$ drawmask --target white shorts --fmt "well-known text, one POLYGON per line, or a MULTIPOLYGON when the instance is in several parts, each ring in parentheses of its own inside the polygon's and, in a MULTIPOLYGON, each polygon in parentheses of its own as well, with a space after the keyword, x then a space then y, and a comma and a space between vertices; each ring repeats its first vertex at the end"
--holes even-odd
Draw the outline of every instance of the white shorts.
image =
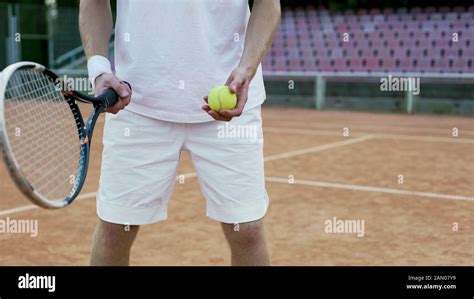
POLYGON ((176 179, 178 165, 181 151, 187 151, 192 159, 202 191, 207 201, 207 216, 222 223, 242 223, 257 220, 263 217, 267 211, 269 200, 265 189, 261 111, 260 106, 244 112, 240 117, 235 118, 230 122, 216 121, 190 124, 168 122, 147 117, 124 110, 115 115, 107 114, 103 139, 104 147, 101 170, 100 184, 97 200, 97 211, 100 218, 108 222, 121 224, 140 225, 158 222, 167 218, 167 207, 176 179))

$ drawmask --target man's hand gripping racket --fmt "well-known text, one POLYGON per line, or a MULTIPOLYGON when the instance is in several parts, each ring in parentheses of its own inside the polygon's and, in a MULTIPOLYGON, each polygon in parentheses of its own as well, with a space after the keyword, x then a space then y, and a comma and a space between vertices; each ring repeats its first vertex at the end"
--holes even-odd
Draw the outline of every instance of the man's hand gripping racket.
POLYGON ((117 93, 111 87, 99 96, 91 97, 76 91, 60 88, 55 84, 59 81, 57 75, 43 66, 32 62, 21 62, 8 66, 0 75, 0 148, 10 174, 19 189, 34 203, 45 208, 60 208, 69 205, 79 194, 83 186, 87 174, 92 135, 97 120, 101 112, 107 109, 112 112, 116 112, 119 100, 117 93), (94 108, 85 122, 76 101, 92 104, 94 108))

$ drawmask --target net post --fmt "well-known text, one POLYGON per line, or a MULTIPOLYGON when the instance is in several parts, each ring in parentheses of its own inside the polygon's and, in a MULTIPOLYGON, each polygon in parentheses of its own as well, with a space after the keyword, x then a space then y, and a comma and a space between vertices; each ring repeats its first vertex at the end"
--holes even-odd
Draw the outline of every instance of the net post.
POLYGON ((409 114, 413 114, 414 110, 414 101, 415 101, 413 93, 413 87, 412 78, 409 78, 408 83, 408 87, 406 93, 407 112, 409 114))
POLYGON ((325 103, 325 96, 326 82, 322 75, 318 75, 315 80, 315 85, 314 83, 315 89, 315 100, 316 108, 321 111, 324 107, 325 103))

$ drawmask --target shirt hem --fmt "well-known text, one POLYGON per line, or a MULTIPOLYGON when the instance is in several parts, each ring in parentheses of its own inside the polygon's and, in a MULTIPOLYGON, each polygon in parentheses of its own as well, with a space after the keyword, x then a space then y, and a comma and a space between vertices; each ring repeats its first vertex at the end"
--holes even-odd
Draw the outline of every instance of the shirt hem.
MULTIPOLYGON (((178 114, 165 112, 161 111, 148 107, 137 104, 133 104, 133 102, 124 109, 131 112, 155 119, 163 121, 173 122, 178 123, 200 123, 214 121, 213 118, 203 111, 202 113, 196 114, 178 114)), ((247 102, 244 111, 246 111, 256 107, 262 105, 266 98, 266 93, 262 93, 257 96, 251 102, 247 102)))

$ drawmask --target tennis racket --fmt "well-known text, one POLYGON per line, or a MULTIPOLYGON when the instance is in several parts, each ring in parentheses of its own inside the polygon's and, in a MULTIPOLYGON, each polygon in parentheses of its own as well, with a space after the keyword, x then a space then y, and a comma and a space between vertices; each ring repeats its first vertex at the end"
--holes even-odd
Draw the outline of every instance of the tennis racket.
POLYGON ((99 97, 91 97, 79 92, 58 87, 58 76, 40 64, 29 62, 19 62, 5 68, 0 76, 0 144, 2 155, 12 179, 25 196, 35 204, 44 208, 60 208, 70 205, 78 195, 82 188, 86 178, 92 138, 94 127, 101 112, 105 109, 114 105, 118 100, 118 96, 113 89, 109 89, 99 97), (94 108, 85 123, 76 101, 92 104, 94 108))

